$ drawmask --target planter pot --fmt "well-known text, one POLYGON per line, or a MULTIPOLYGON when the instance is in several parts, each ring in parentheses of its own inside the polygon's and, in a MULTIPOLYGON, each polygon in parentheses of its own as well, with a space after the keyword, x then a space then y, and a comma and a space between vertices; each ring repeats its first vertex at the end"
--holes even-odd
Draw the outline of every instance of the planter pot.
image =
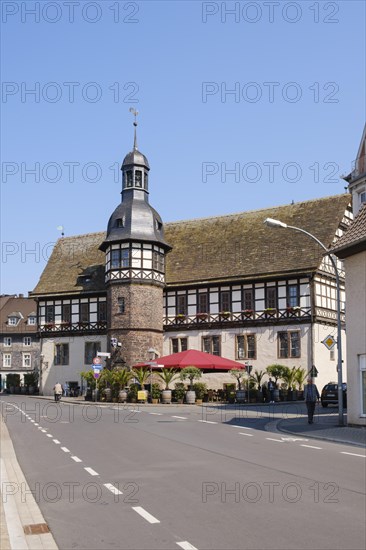
POLYGON ((26 394, 26 392, 27 388, 25 386, 21 386, 20 391, 21 394, 26 394))
POLYGON ((161 402, 164 404, 170 404, 172 399, 172 391, 170 390, 163 390, 161 394, 161 402))
POLYGON ((236 402, 239 403, 244 403, 245 401, 245 393, 247 393, 243 390, 237 390, 236 393, 236 402))
POLYGON ((279 389, 275 389, 274 392, 274 400, 275 402, 279 402, 280 400, 280 391, 279 389))
POLYGON ((10 394, 14 394, 15 392, 15 388, 16 387, 12 386, 9 388, 10 394))
POLYGON ((298 389, 297 395, 297 399, 300 400, 304 400, 304 391, 299 391, 298 389))
POLYGON ((100 399, 100 394, 99 390, 97 390, 93 389, 92 392, 92 401, 96 401, 95 400, 99 401, 100 399))
POLYGON ((152 398, 152 404, 158 404, 159 403, 159 399, 157 398, 152 398))
POLYGON ((203 401, 202 399, 198 399, 197 397, 196 402, 197 405, 202 405, 203 401))
POLYGON ((113 401, 112 400, 112 392, 111 388, 106 388, 104 391, 106 401, 109 402, 113 401))
POLYGON ((186 403, 189 404, 194 404, 196 399, 196 395, 194 391, 187 391, 186 396, 186 403))
POLYGON ((127 401, 128 392, 125 390, 120 390, 118 396, 118 398, 119 402, 124 403, 127 401))
POLYGON ((34 394, 35 392, 35 387, 33 386, 29 386, 28 391, 30 395, 34 394))

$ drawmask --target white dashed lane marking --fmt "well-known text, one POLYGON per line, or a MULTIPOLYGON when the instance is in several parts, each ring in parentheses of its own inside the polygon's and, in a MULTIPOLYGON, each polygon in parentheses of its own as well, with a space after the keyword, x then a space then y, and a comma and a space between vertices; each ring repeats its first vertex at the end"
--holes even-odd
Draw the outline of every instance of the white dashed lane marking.
POLYGON ((253 434, 243 433, 244 432, 239 432, 239 435, 245 435, 243 436, 253 437, 253 434))
POLYGON ((76 456, 71 456, 72 459, 76 462, 82 462, 82 460, 76 456))
POLYGON ((184 550, 197 550, 197 548, 192 545, 187 541, 183 541, 181 542, 177 542, 176 544, 181 548, 184 550))
POLYGON ((153 415, 164 415, 161 413, 151 412, 148 414, 153 415))
POLYGON ((347 452, 340 452, 340 454, 342 454, 354 456, 365 458, 366 458, 366 455, 359 454, 347 452))
POLYGON ((114 494, 117 495, 122 495, 123 493, 123 492, 116 488, 113 484, 109 483, 107 483, 103 485, 114 494))
POLYGON ((140 507, 132 507, 133 511, 134 510, 146 520, 151 524, 160 523, 160 521, 145 510, 144 508, 140 507))
POLYGON ((49 434, 46 434, 47 437, 52 438, 53 438, 53 435, 49 434))
POLYGON ((172 418, 183 419, 187 419, 187 417, 178 416, 174 415, 172 415, 172 418))
POLYGON ((211 421, 205 420, 198 420, 198 422, 212 424, 218 424, 218 422, 211 421))
POLYGON ((65 447, 61 447, 61 450, 65 452, 66 453, 70 453, 70 450, 69 449, 65 447))
POLYGON ((317 449, 321 450, 323 448, 319 447, 310 445, 302 444, 301 443, 301 447, 311 448, 313 449, 317 449))
POLYGON ((285 441, 281 440, 272 438, 267 438, 269 437, 265 438, 270 441, 280 442, 282 443, 285 441))
POLYGON ((99 474, 93 470, 93 469, 89 467, 85 467, 84 469, 91 475, 94 476, 98 476, 99 474))
POLYGON ((60 444, 60 441, 56 439, 53 439, 53 442, 56 444, 60 444))

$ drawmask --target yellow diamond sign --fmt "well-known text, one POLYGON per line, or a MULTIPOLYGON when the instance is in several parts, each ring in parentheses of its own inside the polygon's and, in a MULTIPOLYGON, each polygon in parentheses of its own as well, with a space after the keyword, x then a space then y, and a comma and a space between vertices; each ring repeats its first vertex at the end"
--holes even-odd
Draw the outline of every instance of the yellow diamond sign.
POLYGON ((334 336, 329 335, 321 342, 330 350, 333 348, 336 343, 336 340, 332 337, 334 336))

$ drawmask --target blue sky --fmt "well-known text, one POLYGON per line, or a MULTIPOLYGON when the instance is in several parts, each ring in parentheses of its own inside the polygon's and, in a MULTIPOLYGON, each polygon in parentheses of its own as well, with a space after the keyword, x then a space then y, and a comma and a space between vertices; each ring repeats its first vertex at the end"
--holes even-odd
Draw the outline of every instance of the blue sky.
POLYGON ((67 236, 105 230, 110 215, 120 200, 121 181, 118 166, 133 145, 132 106, 139 112, 138 145, 150 162, 150 201, 166 222, 249 210, 342 193, 346 184, 339 176, 349 172, 357 151, 365 119, 365 3, 360 1, 320 2, 224 2, 83 1, 2 2, 2 150, 1 293, 26 293, 34 288, 63 225, 67 236))

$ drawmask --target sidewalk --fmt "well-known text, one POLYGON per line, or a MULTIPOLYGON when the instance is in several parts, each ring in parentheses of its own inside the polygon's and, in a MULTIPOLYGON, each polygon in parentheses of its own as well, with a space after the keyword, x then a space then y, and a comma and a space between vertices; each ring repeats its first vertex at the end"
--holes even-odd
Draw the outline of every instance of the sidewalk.
POLYGON ((362 447, 366 448, 366 427, 338 426, 338 414, 318 414, 314 416, 314 423, 309 426, 306 415, 300 417, 278 420, 276 427, 278 431, 316 439, 325 440, 362 447))
POLYGON ((49 530, 37 503, 31 493, 17 460, 12 442, 5 422, 0 418, 1 460, 1 488, 0 511, 1 518, 0 533, 0 546, 2 550, 57 550, 57 546, 52 535, 49 530))

